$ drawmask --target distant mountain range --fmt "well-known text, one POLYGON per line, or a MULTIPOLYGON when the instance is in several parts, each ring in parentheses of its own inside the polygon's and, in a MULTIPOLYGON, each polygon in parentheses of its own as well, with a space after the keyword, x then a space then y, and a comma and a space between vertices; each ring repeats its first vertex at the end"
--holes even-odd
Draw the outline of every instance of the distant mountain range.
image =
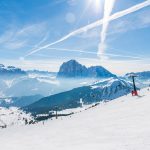
POLYGON ((5 66, 2 64, 0 64, 0 75, 5 75, 3 76, 8 75, 24 75, 33 74, 37 74, 41 75, 39 74, 45 75, 43 74, 50 75, 55 75, 55 77, 57 73, 53 72, 46 71, 34 70, 29 70, 25 71, 19 68, 17 68, 13 66, 5 66))
POLYGON ((7 67, 2 64, 0 64, 0 75, 6 76, 15 75, 21 75, 36 74, 40 75, 43 74, 52 76, 57 76, 59 78, 104 78, 115 77, 117 76, 113 74, 104 68, 105 67, 99 66, 93 66, 88 68, 83 65, 79 63, 75 60, 71 60, 67 62, 65 62, 61 65, 58 73, 49 72, 47 71, 31 70, 25 71, 19 68, 17 68, 13 66, 7 66, 7 67))
POLYGON ((93 66, 88 68, 83 65, 79 63, 75 60, 71 60, 67 62, 64 62, 61 66, 59 71, 57 75, 58 78, 81 78, 85 77, 90 78, 104 78, 115 77, 117 76, 113 74, 104 68, 105 67, 99 66, 93 66))
POLYGON ((0 75, 27 75, 25 74, 27 73, 19 68, 13 67, 15 66, 7 66, 7 67, 2 64, 0 64, 0 75))
MULTIPOLYGON (((113 74, 101 66, 93 66, 88 68, 74 60, 69 61, 62 64, 58 73, 54 73, 46 71, 33 70, 27 71, 22 70, 22 69, 11 66, 7 67, 1 64, 0 65, 0 97, 11 97, 16 98, 24 96, 36 95, 40 95, 47 96, 52 95, 73 89, 78 87, 87 86, 91 84, 96 80, 100 80, 104 78, 116 77, 117 76, 113 74)), ((136 79, 136 84, 138 88, 147 87, 150 83, 150 71, 146 71, 144 72, 134 73, 138 75, 136 79)), ((123 79, 127 81, 131 81, 131 80, 127 78, 128 73, 123 79)))
POLYGON ((135 72, 129 73, 128 73, 124 76, 130 76, 128 75, 133 74, 137 75, 137 78, 144 80, 145 80, 149 79, 150 81, 150 71, 142 71, 144 72, 139 72, 133 73, 135 72))
POLYGON ((55 76, 58 74, 55 72, 44 71, 36 70, 28 70, 26 71, 28 74, 32 74, 45 75, 43 74, 48 75, 53 76, 51 75, 55 76))
POLYGON ((82 100, 84 104, 90 104, 95 102, 99 102, 103 100, 111 100, 119 97, 129 93, 131 91, 132 87, 132 86, 130 83, 120 79, 116 78, 109 78, 111 79, 106 79, 102 81, 101 80, 91 85, 87 86, 80 87, 75 89, 57 94, 47 97, 43 98, 40 100, 24 108, 25 111, 30 112, 34 114, 38 114, 47 113, 56 109, 56 107, 61 110, 63 109, 67 109, 74 108, 82 106, 81 105, 80 101, 82 100))

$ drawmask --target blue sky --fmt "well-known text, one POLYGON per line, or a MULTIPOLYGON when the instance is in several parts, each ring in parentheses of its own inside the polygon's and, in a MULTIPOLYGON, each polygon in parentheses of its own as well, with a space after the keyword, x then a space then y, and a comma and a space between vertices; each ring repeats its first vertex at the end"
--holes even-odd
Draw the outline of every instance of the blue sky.
MULTIPOLYGON (((70 33, 80 28, 97 21, 103 18, 104 10, 104 0, 100 0, 96 5, 96 0, 10 0, 0 0, 0 63, 7 65, 14 65, 26 69, 36 69, 54 71, 58 71, 60 64, 64 61, 71 59, 75 59, 87 66, 96 65, 102 65, 114 73, 119 74, 123 74, 127 72, 149 70, 150 66, 150 16, 150 6, 146 7, 110 22, 108 28, 106 35, 105 48, 104 56, 100 58, 97 56, 98 46, 100 43, 101 37, 102 25, 75 35, 61 42, 41 50, 28 56, 31 52, 60 39, 70 33)), ((127 9, 133 6, 144 2, 144 0, 116 0, 111 14, 127 9)))

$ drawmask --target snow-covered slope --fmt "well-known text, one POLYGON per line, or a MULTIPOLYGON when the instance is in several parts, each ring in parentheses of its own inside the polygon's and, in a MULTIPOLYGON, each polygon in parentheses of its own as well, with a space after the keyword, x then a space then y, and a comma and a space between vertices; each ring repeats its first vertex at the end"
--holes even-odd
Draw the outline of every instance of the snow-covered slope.
POLYGON ((4 128, 15 125, 24 125, 28 122, 29 123, 32 119, 33 121, 33 119, 30 114, 27 114, 21 110, 17 109, 19 108, 13 107, 9 108, 9 109, 1 107, 0 108, 0 129, 3 128, 4 128))
POLYGON ((140 91, 140 95, 143 97, 132 97, 131 94, 106 103, 102 103, 95 107, 74 115, 62 118, 58 118, 58 120, 49 120, 44 123, 39 123, 35 125, 31 125, 23 127, 15 128, 17 127, 0 130, 0 146, 2 150, 42 150, 40 149, 49 150, 49 149, 56 150, 150 150, 150 112, 150 91, 145 89, 140 91))
POLYGON ((111 100, 127 94, 131 91, 132 87, 132 85, 124 80, 122 80, 118 78, 110 78, 108 79, 98 80, 98 81, 88 86, 82 86, 78 88, 75 88, 71 90, 57 94, 49 96, 50 97, 45 97, 28 106, 24 108, 25 111, 30 112, 33 114, 45 114, 50 112, 48 111, 52 111, 56 109, 56 107, 60 110, 65 109, 76 108, 81 106, 80 102, 81 98, 83 102, 85 104, 91 104, 97 102, 99 102, 105 100, 111 100))

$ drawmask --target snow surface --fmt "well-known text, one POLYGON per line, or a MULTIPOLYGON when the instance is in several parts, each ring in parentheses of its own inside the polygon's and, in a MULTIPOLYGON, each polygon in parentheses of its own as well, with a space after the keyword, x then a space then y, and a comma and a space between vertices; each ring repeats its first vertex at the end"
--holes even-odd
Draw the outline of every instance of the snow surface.
POLYGON ((32 120, 33 120, 33 119, 30 114, 27 114, 21 110, 19 110, 19 109, 15 107, 7 108, 0 107, 0 129, 1 131, 1 127, 5 126, 5 124, 8 128, 9 127, 16 125, 15 126, 25 125, 25 120, 29 121, 28 122, 32 120))
POLYGON ((131 94, 106 103, 102 103, 95 107, 81 112, 83 113, 78 113, 71 116, 50 120, 33 125, 29 125, 21 127, 13 127, 5 129, 0 130, 0 149, 5 150, 150 150, 150 91, 145 89, 140 91, 141 96, 137 97, 132 97, 131 94))

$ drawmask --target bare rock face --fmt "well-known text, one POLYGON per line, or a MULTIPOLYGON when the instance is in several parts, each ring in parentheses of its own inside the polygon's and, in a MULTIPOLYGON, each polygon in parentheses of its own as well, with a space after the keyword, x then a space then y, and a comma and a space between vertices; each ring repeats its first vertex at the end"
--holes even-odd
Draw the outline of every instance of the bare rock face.
POLYGON ((101 66, 94 66, 87 68, 83 65, 82 65, 75 60, 71 60, 62 64, 59 71, 57 75, 57 77, 68 78, 80 78, 84 77, 91 78, 100 78, 115 77, 115 75, 110 72, 103 67, 101 66))
POLYGON ((111 77, 115 77, 117 76, 113 74, 104 68, 105 67, 99 66, 91 66, 93 67, 89 67, 88 70, 88 75, 89 77, 93 77, 100 78, 98 77, 107 78, 111 77))
POLYGON ((72 77, 70 78, 77 77, 83 77, 87 76, 88 72, 88 69, 84 66, 80 64, 76 61, 74 60, 70 60, 70 61, 63 63, 61 66, 57 76, 60 77, 72 77))

